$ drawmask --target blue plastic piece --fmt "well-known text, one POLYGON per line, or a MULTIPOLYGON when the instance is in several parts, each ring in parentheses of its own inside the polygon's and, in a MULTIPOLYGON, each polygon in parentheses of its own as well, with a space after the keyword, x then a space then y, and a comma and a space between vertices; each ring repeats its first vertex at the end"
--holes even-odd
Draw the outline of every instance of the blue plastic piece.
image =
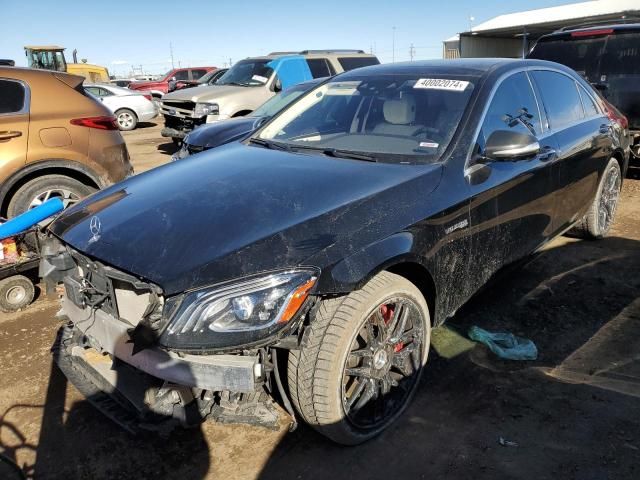
POLYGON ((300 55, 288 55, 286 56, 279 57, 267 63, 267 66, 273 69, 278 76, 283 90, 297 84, 314 79, 304 56, 300 55))
POLYGON ((519 337, 509 333, 495 333, 489 332, 476 326, 472 326, 468 332, 469 339, 485 344, 494 353, 501 358, 511 360, 533 360, 537 359, 538 352, 535 344, 532 340, 519 337))
POLYGON ((13 236, 26 230, 44 220, 62 211, 64 208, 63 202, 58 198, 52 198, 45 202, 41 205, 30 210, 0 225, 0 240, 13 236))

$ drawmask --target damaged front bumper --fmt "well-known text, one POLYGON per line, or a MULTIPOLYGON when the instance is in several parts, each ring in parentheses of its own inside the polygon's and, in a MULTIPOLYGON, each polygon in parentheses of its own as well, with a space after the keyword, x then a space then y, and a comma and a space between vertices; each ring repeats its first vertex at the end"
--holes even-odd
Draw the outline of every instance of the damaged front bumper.
MULTIPOLYGON (((226 390, 214 391, 175 383, 152 374, 102 350, 95 344, 95 340, 84 335, 71 322, 59 331, 53 350, 54 360, 68 379, 96 409, 127 431, 134 434, 150 431, 168 434, 176 427, 188 427, 198 425, 205 419, 210 418, 222 423, 250 423, 274 429, 278 423, 278 414, 269 397, 258 388, 254 391, 243 393, 226 390)), ((235 385, 239 374, 248 379, 255 359, 249 359, 245 362, 233 362, 230 366, 222 358, 214 368, 227 379, 228 385, 235 385)), ((183 379, 185 370, 178 367, 170 376, 178 375, 183 379)), ((165 365, 164 372, 171 372, 174 367, 165 365)))
POLYGON ((129 335, 130 325, 109 315, 102 310, 80 309, 65 296, 62 301, 62 310, 75 326, 79 333, 87 338, 90 345, 94 346, 101 354, 108 354, 127 364, 159 379, 184 386, 216 391, 227 390, 238 392, 255 392, 264 382, 264 372, 257 355, 250 356, 228 355, 207 355, 179 354, 156 347, 148 347, 133 354, 134 344, 129 335))
POLYGON ((153 329, 160 320, 153 315, 165 307, 161 290, 156 286, 70 251, 54 240, 46 244, 41 266, 48 284, 65 284, 58 316, 67 324, 60 331, 53 349, 55 361, 70 381, 96 408, 125 429, 134 433, 144 430, 168 432, 176 426, 192 426, 208 418, 225 423, 248 423, 276 429, 279 415, 271 398, 270 374, 273 369, 267 348, 246 349, 230 353, 203 354, 174 351, 138 335, 140 326, 153 329), (101 296, 91 290, 109 293, 101 296))

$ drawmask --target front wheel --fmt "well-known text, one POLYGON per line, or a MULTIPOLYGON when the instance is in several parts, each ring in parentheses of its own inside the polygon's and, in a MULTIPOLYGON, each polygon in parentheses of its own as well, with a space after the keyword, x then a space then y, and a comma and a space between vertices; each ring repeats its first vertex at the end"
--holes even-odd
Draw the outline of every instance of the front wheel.
POLYGON ((95 188, 86 185, 75 179, 62 175, 55 174, 53 175, 46 175, 30 180, 17 190, 11 199, 8 206, 8 217, 12 218, 42 204, 52 198, 59 198, 66 207, 77 202, 82 198, 94 192, 95 188))
POLYGON ((588 212, 579 223, 574 226, 570 233, 582 238, 600 239, 607 235, 613 223, 619 199, 622 179, 620 165, 616 159, 612 157, 607 165, 602 176, 595 198, 588 212))
POLYGON ((302 418, 315 429, 338 443, 349 445, 359 444, 377 435, 391 424, 408 405, 415 391, 427 359, 430 342, 430 319, 427 304, 420 291, 406 279, 388 272, 380 272, 361 289, 343 297, 323 301, 305 334, 305 340, 300 350, 290 352, 288 370, 288 382, 292 400, 302 418))

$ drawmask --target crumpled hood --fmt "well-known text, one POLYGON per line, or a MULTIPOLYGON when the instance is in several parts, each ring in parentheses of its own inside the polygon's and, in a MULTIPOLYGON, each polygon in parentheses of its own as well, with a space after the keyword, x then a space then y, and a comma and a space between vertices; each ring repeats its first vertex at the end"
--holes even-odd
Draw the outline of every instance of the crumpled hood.
POLYGON ((375 236, 392 234, 404 222, 414 223, 415 209, 393 205, 400 195, 405 203, 407 195, 415 195, 415 201, 424 202, 427 194, 434 189, 440 178, 439 165, 414 166, 385 164, 333 158, 317 155, 290 153, 234 143, 203 153, 187 161, 175 162, 138 175, 95 194, 63 212, 50 227, 53 233, 78 250, 115 267, 137 275, 162 287, 168 295, 259 272, 296 266, 341 240, 351 250, 371 242, 375 236))
POLYGON ((258 87, 246 87, 231 85, 217 85, 206 85, 185 89, 176 90, 164 96, 162 100, 177 100, 199 102, 205 102, 214 101, 222 97, 227 98, 231 96, 245 96, 253 88, 260 88, 258 87))

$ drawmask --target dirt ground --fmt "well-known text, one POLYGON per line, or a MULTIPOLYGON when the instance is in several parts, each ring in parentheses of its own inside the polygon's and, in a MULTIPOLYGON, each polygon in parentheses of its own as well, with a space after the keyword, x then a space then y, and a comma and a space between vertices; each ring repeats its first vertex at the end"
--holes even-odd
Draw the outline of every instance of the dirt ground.
MULTIPOLYGON (((351 448, 336 446, 303 425, 288 434, 284 414, 278 432, 258 427, 206 423, 198 428, 173 434, 169 439, 129 436, 91 407, 52 364, 49 350, 59 326, 55 319, 56 302, 42 297, 24 312, 0 316, 0 450, 16 460, 29 476, 45 479, 215 479, 299 479, 402 478, 495 479, 640 479, 640 173, 625 183, 617 220, 610 238, 596 242, 559 238, 524 267, 496 280, 434 334, 434 347, 416 398, 401 419, 383 435, 362 446, 351 448), (502 362, 483 347, 464 340, 464 332, 473 324, 492 330, 506 330, 533 339, 539 348, 539 359, 531 362, 502 362)), ((168 161, 173 146, 159 137, 159 126, 151 124, 126 135, 136 172, 168 161)))

